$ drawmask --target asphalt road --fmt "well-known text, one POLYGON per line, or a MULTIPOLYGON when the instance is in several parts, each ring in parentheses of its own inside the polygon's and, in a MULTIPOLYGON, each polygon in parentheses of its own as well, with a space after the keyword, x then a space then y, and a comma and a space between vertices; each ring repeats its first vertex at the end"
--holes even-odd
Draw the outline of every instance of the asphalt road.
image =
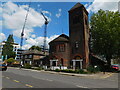
POLYGON ((95 90, 98 88, 118 88, 117 74, 116 76, 116 74, 109 78, 105 79, 96 79, 81 77, 69 76, 56 74, 52 74, 44 72, 29 71, 20 69, 9 68, 7 71, 2 72, 2 88, 81 88, 92 89, 96 88, 95 90))

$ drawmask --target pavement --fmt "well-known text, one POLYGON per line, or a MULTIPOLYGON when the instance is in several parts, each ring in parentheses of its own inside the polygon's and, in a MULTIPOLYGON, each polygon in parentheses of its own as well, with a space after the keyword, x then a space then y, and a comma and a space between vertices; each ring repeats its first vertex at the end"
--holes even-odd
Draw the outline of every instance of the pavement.
MULTIPOLYGON (((103 79, 108 78, 115 74, 116 73, 106 72, 105 73, 105 74, 102 72, 97 73, 93 74, 81 74, 69 73, 59 72, 49 71, 41 70, 37 70, 29 69, 21 68, 23 70, 33 71, 38 72, 43 72, 47 73, 54 74, 66 75, 71 76, 82 77, 86 77, 96 79, 103 79)), ((20 68, 9 67, 10 68, 18 69, 20 68)))
MULTIPOLYGON (((117 74, 113 74, 109 77, 105 76, 108 78, 98 78, 93 79, 93 77, 97 77, 100 76, 102 77, 103 74, 102 73, 96 74, 92 74, 89 76, 88 74, 88 76, 84 74, 78 76, 77 77, 75 73, 73 77, 73 74, 66 73, 62 73, 47 71, 40 71, 28 69, 22 69, 10 67, 7 71, 3 71, 2 74, 2 86, 3 90, 7 88, 77 88, 83 90, 83 88, 87 90, 99 90, 97 89, 102 88, 101 90, 108 90, 104 88, 118 88, 118 79, 117 74)), ((118 89, 113 89, 116 90, 118 89)), ((109 90, 111 89, 107 89, 109 90)))

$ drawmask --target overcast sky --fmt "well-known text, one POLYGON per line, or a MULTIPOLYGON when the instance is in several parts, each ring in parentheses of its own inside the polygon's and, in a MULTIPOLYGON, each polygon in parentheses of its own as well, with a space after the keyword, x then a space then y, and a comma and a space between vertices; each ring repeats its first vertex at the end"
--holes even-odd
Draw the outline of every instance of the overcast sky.
MULTIPOLYGON (((47 18, 48 18, 49 22, 47 29, 47 43, 49 42, 58 36, 63 33, 67 35, 69 35, 69 28, 68 11, 77 3, 75 2, 31 2, 30 9, 27 20, 25 28, 24 42, 23 48, 26 49, 27 49, 33 45, 39 45, 37 46, 43 45, 44 27, 44 23, 45 21, 43 17, 40 13, 42 11, 47 18)), ((2 31, 0 33, 0 41, 6 40, 9 34, 13 34, 15 42, 19 44, 20 42, 20 38, 21 32, 27 11, 29 3, 30 2, 5 2, 0 5, 0 27, 2 27, 2 31)), ((79 2, 82 3, 84 5, 89 13, 89 17, 93 14, 91 13, 95 13, 100 9, 106 10, 117 11, 118 9, 118 2, 119 0, 112 2, 108 2, 109 0, 105 0, 106 2, 102 2, 102 0, 99 3, 98 1, 100 0, 95 0, 92 2, 79 2)))

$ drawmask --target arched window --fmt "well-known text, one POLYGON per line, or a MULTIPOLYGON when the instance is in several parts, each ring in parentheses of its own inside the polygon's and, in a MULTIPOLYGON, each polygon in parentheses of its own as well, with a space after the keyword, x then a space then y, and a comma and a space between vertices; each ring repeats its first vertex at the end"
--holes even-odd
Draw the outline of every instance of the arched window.
POLYGON ((65 50, 65 44, 60 44, 59 47, 59 52, 64 52, 65 50))

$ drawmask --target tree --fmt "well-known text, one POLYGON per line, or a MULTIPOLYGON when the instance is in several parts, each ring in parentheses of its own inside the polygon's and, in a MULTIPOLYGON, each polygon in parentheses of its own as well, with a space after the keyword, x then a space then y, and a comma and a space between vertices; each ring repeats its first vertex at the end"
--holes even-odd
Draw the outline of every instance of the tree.
POLYGON ((41 48, 38 46, 33 45, 33 46, 28 49, 31 50, 36 50, 41 51, 41 48))
POLYGON ((9 35, 9 38, 8 36, 6 43, 5 41, 5 45, 3 45, 2 55, 5 57, 3 59, 5 60, 6 55, 8 59, 9 58, 15 58, 16 55, 14 51, 13 50, 13 44, 14 42, 13 35, 9 35))
POLYGON ((91 17, 90 21, 91 31, 91 38, 92 36, 91 43, 91 48, 92 52, 98 55, 101 55, 105 57, 107 61, 107 63, 110 67, 111 63, 111 59, 115 57, 115 56, 120 57, 119 55, 120 51, 120 35, 119 37, 120 33, 120 13, 118 12, 107 11, 99 10, 98 12, 93 14, 91 17))
POLYGON ((7 39, 7 42, 12 43, 14 43, 13 35, 9 35, 7 39))
POLYGON ((8 65, 10 65, 14 62, 16 61, 12 58, 10 58, 6 60, 8 65))

